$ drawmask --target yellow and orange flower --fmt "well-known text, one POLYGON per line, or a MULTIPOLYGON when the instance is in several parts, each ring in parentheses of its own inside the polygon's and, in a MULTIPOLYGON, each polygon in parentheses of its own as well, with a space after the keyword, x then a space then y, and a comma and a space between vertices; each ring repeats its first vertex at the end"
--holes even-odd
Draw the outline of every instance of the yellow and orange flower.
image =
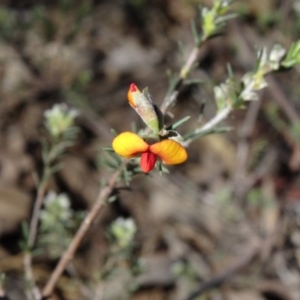
POLYGON ((179 164, 184 162, 187 158, 187 153, 184 147, 175 141, 166 139, 152 144, 149 144, 136 134, 131 132, 123 132, 116 137, 113 141, 112 146, 115 152, 120 155, 127 158, 132 158, 137 156, 141 156, 140 165, 143 172, 150 172, 154 167, 158 158, 165 164, 179 164))

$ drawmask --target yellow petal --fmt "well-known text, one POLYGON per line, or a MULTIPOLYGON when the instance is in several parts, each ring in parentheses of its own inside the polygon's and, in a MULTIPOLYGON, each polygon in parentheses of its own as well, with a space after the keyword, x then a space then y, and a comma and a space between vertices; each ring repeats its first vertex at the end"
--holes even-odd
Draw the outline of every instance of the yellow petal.
POLYGON ((150 151, 160 157, 162 161, 166 164, 179 164, 184 162, 187 158, 187 153, 184 147, 182 146, 178 143, 172 140, 163 140, 163 141, 153 144, 150 147, 150 151))
POLYGON ((136 134, 131 132, 124 132, 120 134, 113 140, 112 145, 113 148, 116 153, 122 156, 129 158, 133 157, 139 154, 148 150, 149 146, 145 141, 136 134))
POLYGON ((137 93, 141 93, 137 86, 133 83, 130 86, 130 87, 127 94, 128 100, 130 105, 134 108, 136 108, 136 102, 135 104, 134 94, 137 93))

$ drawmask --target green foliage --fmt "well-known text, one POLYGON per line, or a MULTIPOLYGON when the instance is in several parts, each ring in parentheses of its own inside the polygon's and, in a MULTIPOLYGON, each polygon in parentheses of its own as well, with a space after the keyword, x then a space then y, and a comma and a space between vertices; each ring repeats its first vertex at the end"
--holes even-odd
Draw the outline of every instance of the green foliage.
POLYGON ((139 158, 134 158, 132 159, 125 165, 123 160, 116 154, 112 148, 113 147, 104 147, 103 149, 105 152, 105 156, 101 153, 98 157, 96 163, 99 167, 106 167, 111 171, 115 171, 121 168, 121 173, 119 177, 119 180, 124 182, 129 186, 133 176, 143 173, 139 165, 139 158))
POLYGON ((190 116, 186 116, 188 117, 185 117, 180 120, 179 120, 168 127, 167 126, 167 130, 173 130, 177 128, 181 125, 188 121, 190 118, 190 116))
POLYGON ((285 49, 279 45, 275 45, 272 49, 268 55, 267 48, 259 49, 257 52, 257 56, 255 66, 253 71, 248 72, 243 76, 241 80, 233 77, 230 77, 225 83, 215 88, 215 93, 218 105, 219 108, 223 108, 230 104, 233 108, 243 108, 245 105, 245 101, 253 101, 258 100, 258 96, 256 92, 268 86, 265 79, 266 75, 273 71, 277 71, 280 67, 280 63, 285 54, 285 49), (223 97, 221 96, 223 93, 223 97), (219 88, 221 91, 220 93, 219 88))
MULTIPOLYGON (((258 101, 258 96, 257 92, 262 89, 267 87, 266 77, 269 73, 277 71, 284 67, 285 67, 283 62, 288 61, 287 56, 296 58, 298 51, 297 46, 293 45, 291 47, 287 52, 286 56, 286 50, 280 45, 274 45, 269 54, 266 48, 260 49, 258 50, 255 64, 253 71, 247 72, 241 79, 234 76, 230 67, 228 71, 229 75, 225 81, 214 87, 214 93, 217 109, 217 113, 213 119, 202 127, 196 128, 185 135, 184 136, 184 145, 189 145, 189 143, 207 134, 223 132, 230 130, 228 127, 222 128, 215 127, 223 120, 226 119, 232 110, 244 108, 246 107, 248 101, 258 101)), ((297 63, 294 58, 293 63, 297 63)))
POLYGON ((45 183, 53 173, 57 172, 61 167, 59 163, 55 163, 65 154, 66 149, 72 146, 79 132, 79 128, 75 124, 75 119, 78 115, 78 111, 72 108, 68 108, 66 104, 62 103, 60 104, 56 104, 50 109, 46 110, 44 114, 45 120, 45 126, 50 136, 50 140, 42 140, 42 144, 43 148, 42 156, 44 165, 44 171, 42 176, 41 183, 45 183))
POLYGON ((244 85, 244 89, 241 93, 241 98, 246 101, 257 100, 258 98, 256 92, 257 91, 267 87, 267 83, 265 79, 266 75, 273 71, 277 71, 280 67, 281 61, 287 51, 280 45, 274 45, 269 54, 268 53, 266 48, 260 49, 257 52, 257 58, 254 70, 245 74, 242 79, 244 85))
POLYGON ((55 139, 59 138, 64 135, 67 137, 68 135, 70 136, 73 131, 72 131, 74 123, 75 118, 79 115, 79 113, 76 109, 72 109, 68 108, 66 104, 62 103, 63 104, 56 104, 50 109, 46 110, 44 114, 45 118, 45 125, 48 131, 51 135, 55 139))
POLYGON ((201 33, 198 32, 197 26, 197 22, 194 20, 191 21, 191 29, 194 39, 195 45, 198 47, 205 41, 210 38, 211 38, 220 33, 221 30, 225 25, 227 21, 236 17, 236 14, 228 14, 228 12, 230 5, 233 1, 229 0, 215 0, 213 5, 211 8, 205 7, 200 7, 200 17, 201 33))
POLYGON ((300 40, 298 40, 298 41, 292 44, 285 57, 281 63, 282 66, 286 68, 290 68, 300 63, 300 40))
POLYGON ((84 212, 74 212, 70 206, 70 200, 66 194, 57 194, 51 190, 45 198, 44 203, 44 207, 40 214, 40 223, 38 239, 38 248, 40 248, 42 252, 46 253, 53 259, 60 257, 69 244, 74 233, 83 219, 85 214, 84 212))
MULTIPOLYGON (((132 218, 124 218, 120 217, 114 220, 107 231, 107 236, 109 244, 109 253, 100 272, 101 285, 117 281, 120 285, 124 285, 123 290, 122 299, 128 299, 129 295, 137 288, 134 278, 136 276, 143 272, 144 268, 142 263, 134 253, 137 244, 134 241, 135 235, 137 231, 137 226, 132 218)), ((114 294, 114 291, 109 290, 105 291, 107 295, 114 294)), ((115 298, 112 295, 111 298, 115 298)), ((120 299, 119 295, 118 299, 120 299)))
POLYGON ((225 25, 227 21, 231 19, 236 17, 236 15, 234 14, 228 14, 228 10, 230 5, 233 1, 229 0, 215 0, 213 5, 210 9, 205 7, 201 9, 201 16, 202 22, 201 22, 203 33, 202 40, 206 40, 206 39, 211 37, 220 32, 220 31, 225 25))
POLYGON ((242 107, 243 103, 240 97, 240 95, 242 88, 242 83, 238 80, 232 77, 230 77, 224 82, 226 83, 222 83, 219 85, 214 87, 214 94, 217 106, 219 112, 229 106, 238 107, 242 107))
POLYGON ((233 130, 233 127, 227 126, 224 126, 220 127, 216 127, 205 130, 202 130, 198 132, 195 130, 193 130, 189 132, 184 135, 184 141, 193 141, 200 138, 201 137, 212 134, 216 134, 225 133, 230 131, 233 130))
POLYGON ((122 161, 120 158, 114 151, 111 147, 106 147, 102 149, 106 151, 105 155, 102 155, 100 154, 97 161, 97 164, 99 167, 104 166, 108 167, 111 171, 113 171, 117 169, 121 166, 122 161))
POLYGON ((129 218, 125 219, 126 218, 119 217, 111 224, 110 228, 110 232, 118 248, 119 246, 120 250, 122 250, 127 249, 132 247, 134 237, 137 231, 137 228, 135 223, 133 219, 129 218))

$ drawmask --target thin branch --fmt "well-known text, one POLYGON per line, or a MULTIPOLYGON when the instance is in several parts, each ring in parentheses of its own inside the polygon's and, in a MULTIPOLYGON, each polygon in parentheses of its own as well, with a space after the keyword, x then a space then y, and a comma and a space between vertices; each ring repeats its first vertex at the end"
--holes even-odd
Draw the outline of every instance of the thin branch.
POLYGON ((185 63, 181 69, 178 77, 175 84, 172 92, 166 96, 160 108, 163 114, 165 114, 170 107, 174 104, 177 98, 184 79, 188 78, 187 77, 190 73, 193 67, 196 63, 198 59, 200 51, 200 47, 203 45, 204 41, 202 42, 201 42, 199 46, 195 47, 190 54, 185 63))
POLYGON ((36 240, 38 223, 39 219, 39 216, 46 190, 46 182, 43 180, 38 189, 37 195, 34 206, 33 213, 30 224, 29 233, 27 244, 27 251, 24 256, 23 262, 24 266, 26 280, 29 287, 29 291, 32 299, 37 300, 41 299, 41 294, 37 286, 36 286, 34 277, 32 269, 32 256, 31 252, 34 246, 36 240))
POLYGON ((43 202, 44 197, 46 192, 46 183, 44 180, 40 185, 38 189, 37 196, 35 201, 33 213, 30 224, 28 242, 28 248, 31 249, 34 245, 36 240, 38 223, 39 219, 39 215, 43 202))
POLYGON ((25 273, 26 280, 26 284, 28 288, 26 290, 27 295, 28 299, 40 300, 41 298, 41 293, 39 289, 36 285, 33 273, 32 266, 32 256, 30 252, 26 252, 24 256, 23 261, 25 273))
MULTIPOLYGON (((197 135, 204 133, 212 129, 218 124, 227 118, 230 113, 231 113, 232 109, 232 107, 230 106, 228 106, 226 107, 218 113, 209 121, 203 126, 199 128, 195 129, 194 134, 197 135)), ((189 144, 194 140, 192 137, 184 141, 183 146, 185 147, 189 146, 189 144)))
POLYGON ((106 200, 112 192, 115 187, 118 177, 126 164, 124 162, 120 167, 111 177, 106 187, 100 190, 96 200, 92 208, 83 221, 80 227, 73 238, 68 248, 63 255, 51 275, 47 283, 42 292, 43 297, 45 298, 49 297, 52 293, 55 286, 59 278, 65 269, 68 264, 72 259, 82 240, 93 222, 99 214, 103 208, 106 200))

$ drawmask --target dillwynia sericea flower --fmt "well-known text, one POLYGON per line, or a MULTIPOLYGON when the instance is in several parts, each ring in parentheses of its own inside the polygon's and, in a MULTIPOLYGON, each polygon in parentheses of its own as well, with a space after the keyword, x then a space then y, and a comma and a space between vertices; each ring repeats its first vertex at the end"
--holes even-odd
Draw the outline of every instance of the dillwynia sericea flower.
POLYGON ((184 147, 179 142, 169 139, 165 129, 163 129, 163 121, 162 114, 159 110, 153 103, 147 89, 145 89, 141 92, 135 84, 131 84, 128 93, 128 99, 129 103, 137 112, 145 123, 153 132, 147 137, 143 138, 132 132, 124 132, 118 135, 113 141, 112 146, 115 152, 123 157, 130 158, 141 156, 140 165, 143 172, 150 172, 154 167, 157 160, 161 160, 165 164, 179 164, 184 162, 187 158, 187 153, 184 147))

